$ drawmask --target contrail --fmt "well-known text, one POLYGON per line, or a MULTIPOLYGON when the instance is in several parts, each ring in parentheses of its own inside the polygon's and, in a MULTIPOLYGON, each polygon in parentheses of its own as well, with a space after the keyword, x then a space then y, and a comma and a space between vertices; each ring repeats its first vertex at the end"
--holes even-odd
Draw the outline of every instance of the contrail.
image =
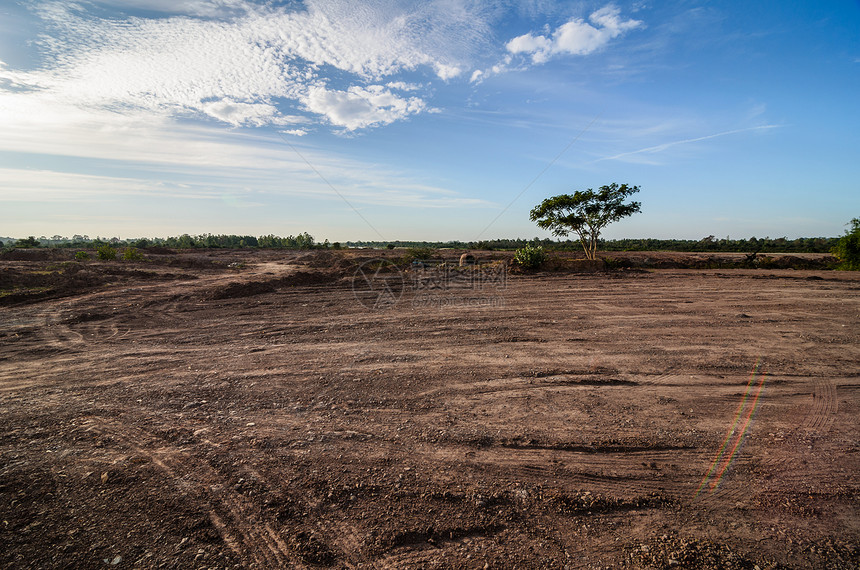
POLYGON ((587 164, 608 160, 614 160, 628 156, 639 154, 660 152, 674 146, 696 142, 744 132, 777 128, 782 125, 764 125, 762 126, 752 127, 727 131, 700 137, 670 142, 633 151, 618 154, 613 156, 605 157, 592 161, 587 164))

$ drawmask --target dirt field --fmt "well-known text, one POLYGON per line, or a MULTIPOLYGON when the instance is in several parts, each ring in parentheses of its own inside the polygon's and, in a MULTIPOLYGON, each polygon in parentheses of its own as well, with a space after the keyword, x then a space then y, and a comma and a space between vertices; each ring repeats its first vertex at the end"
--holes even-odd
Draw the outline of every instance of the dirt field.
POLYGON ((499 276, 499 261, 480 270, 365 264, 355 278, 358 265, 380 253, 153 252, 141 263, 12 259, 1 260, 0 335, 0 566, 8 568, 278 568, 857 568, 860 564, 860 274, 848 272, 745 269, 673 269, 499 276))

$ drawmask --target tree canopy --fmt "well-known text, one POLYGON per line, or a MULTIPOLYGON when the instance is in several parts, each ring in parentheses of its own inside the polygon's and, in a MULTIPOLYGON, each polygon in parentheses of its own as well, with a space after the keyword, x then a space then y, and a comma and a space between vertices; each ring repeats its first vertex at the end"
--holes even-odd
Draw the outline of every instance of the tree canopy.
POLYGON ((847 224, 851 227, 845 233, 832 250, 832 252, 841 262, 840 268, 848 270, 860 270, 860 218, 854 218, 847 224))
POLYGON ((550 230, 553 234, 560 237, 567 236, 571 232, 576 233, 588 259, 596 260, 596 251, 600 233, 606 225, 641 211, 639 202, 624 203, 628 197, 640 190, 639 186, 630 186, 623 184, 612 183, 601 187, 597 190, 576 191, 573 195, 565 194, 545 199, 542 203, 531 210, 529 218, 541 228, 550 230))

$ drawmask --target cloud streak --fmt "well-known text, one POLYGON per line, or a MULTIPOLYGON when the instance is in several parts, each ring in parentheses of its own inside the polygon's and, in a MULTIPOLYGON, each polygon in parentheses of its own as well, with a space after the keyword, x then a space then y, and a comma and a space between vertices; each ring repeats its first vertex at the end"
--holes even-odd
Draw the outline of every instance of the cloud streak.
POLYGON ((617 154, 612 156, 603 157, 589 162, 591 164, 598 162, 610 160, 621 160, 632 156, 646 154, 656 154, 673 147, 712 139, 745 132, 765 130, 778 128, 782 125, 761 125, 752 127, 721 132, 704 136, 673 141, 636 150, 617 154))

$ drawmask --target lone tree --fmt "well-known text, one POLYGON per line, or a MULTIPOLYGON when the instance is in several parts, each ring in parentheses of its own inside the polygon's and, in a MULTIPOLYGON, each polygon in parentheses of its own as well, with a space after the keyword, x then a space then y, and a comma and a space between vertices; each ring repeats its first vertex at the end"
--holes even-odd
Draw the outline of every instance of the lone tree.
POLYGON ((597 244, 600 233, 605 226, 640 211, 641 204, 637 202, 623 203, 627 198, 641 189, 637 186, 613 183, 607 186, 601 186, 596 192, 591 189, 584 191, 576 191, 573 195, 565 194, 545 199, 542 203, 530 211, 530 218, 541 228, 551 230, 555 236, 567 236, 572 231, 577 234, 588 259, 595 260, 597 244))

